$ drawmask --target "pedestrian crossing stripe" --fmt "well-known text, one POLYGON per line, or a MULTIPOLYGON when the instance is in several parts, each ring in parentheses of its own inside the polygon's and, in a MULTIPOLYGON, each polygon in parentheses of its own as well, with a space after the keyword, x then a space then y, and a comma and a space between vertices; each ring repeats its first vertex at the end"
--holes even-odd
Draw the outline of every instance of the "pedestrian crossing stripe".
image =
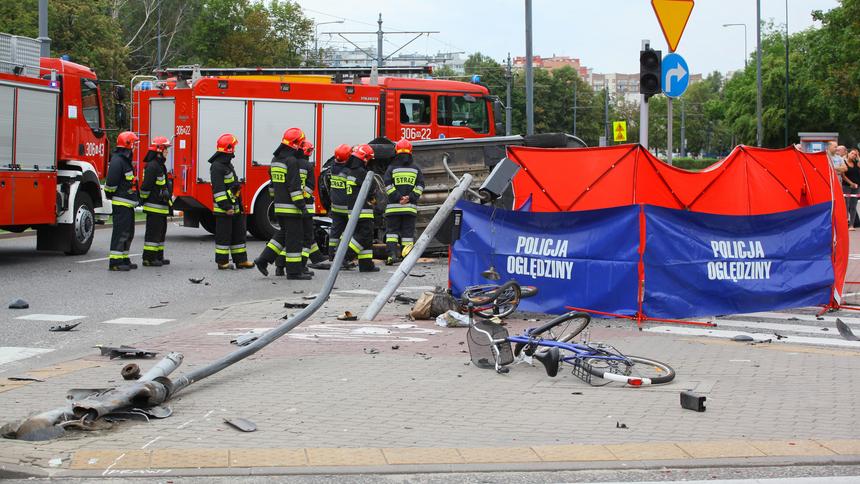
POLYGON ((53 351, 53 349, 24 347, 0 347, 0 365, 1 365, 28 358, 53 351))
POLYGON ((764 330, 802 333, 811 334, 815 334, 823 336, 831 333, 835 335, 839 333, 834 327, 818 326, 812 326, 796 324, 791 324, 767 322, 752 322, 748 321, 719 319, 714 321, 718 328, 726 327, 737 328, 744 328, 748 329, 752 328, 764 330))
MULTIPOLYGON (((774 319, 807 321, 823 323, 829 323, 834 325, 837 318, 837 316, 817 316, 813 314, 800 314, 790 313, 768 312, 756 312, 737 315, 734 316, 741 317, 770 318, 774 319)), ((856 317, 848 317, 838 316, 838 318, 847 324, 851 325, 855 324, 860 325, 860 318, 856 317)))
POLYGON ((124 317, 105 321, 102 321, 102 324, 109 324, 132 325, 160 325, 169 322, 174 321, 174 319, 145 318, 138 318, 124 317))
POLYGON ((66 322, 85 318, 85 316, 68 315, 50 314, 29 314, 22 316, 17 317, 14 319, 21 320, 44 321, 51 322, 66 322))
MULTIPOLYGON (((715 337, 716 338, 731 339, 740 335, 749 336, 756 342, 770 341, 772 343, 782 343, 808 345, 847 347, 860 349, 860 341, 850 341, 842 339, 830 338, 819 338, 804 336, 799 336, 791 335, 779 337, 775 334, 771 333, 763 333, 727 330, 683 327, 673 326, 657 326, 644 329, 645 332, 658 333, 685 336, 715 337)), ((749 326, 754 326, 758 323, 750 322, 749 326)))

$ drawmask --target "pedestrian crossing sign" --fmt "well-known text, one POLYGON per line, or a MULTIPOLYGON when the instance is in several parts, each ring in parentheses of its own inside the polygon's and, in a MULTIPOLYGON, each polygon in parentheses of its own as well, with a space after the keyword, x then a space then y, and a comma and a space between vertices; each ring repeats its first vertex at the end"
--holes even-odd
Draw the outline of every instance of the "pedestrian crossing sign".
POLYGON ((627 130, 626 121, 614 121, 613 124, 614 142, 623 142, 627 141, 627 136, 626 134, 627 130))

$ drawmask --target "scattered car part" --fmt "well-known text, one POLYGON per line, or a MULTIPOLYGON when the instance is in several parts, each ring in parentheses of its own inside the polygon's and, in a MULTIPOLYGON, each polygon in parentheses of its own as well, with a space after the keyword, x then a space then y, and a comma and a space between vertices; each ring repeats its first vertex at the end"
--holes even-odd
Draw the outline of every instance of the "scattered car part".
POLYGON ((860 340, 853 332, 841 319, 837 318, 836 321, 837 330, 844 339, 851 341, 856 341, 860 340))
POLYGON ((101 351, 101 356, 109 356, 109 359, 122 358, 153 358, 159 353, 154 351, 140 349, 124 345, 117 347, 112 347, 98 345, 94 347, 97 348, 101 351))
POLYGON ((124 380, 136 380, 140 378, 141 371, 139 367, 136 363, 131 363, 124 366, 121 371, 121 374, 124 380))
POLYGON ((191 277, 193 278, 189 278, 189 281, 194 284, 198 284, 202 283, 205 279, 205 277, 201 277, 197 278, 195 277, 191 277))
POLYGON ((306 308, 308 305, 308 303, 298 302, 285 302, 284 304, 284 308, 289 309, 297 309, 306 308))
POLYGON ((27 309, 29 308, 29 304, 24 300, 19 298, 10 302, 8 308, 11 309, 27 309))
POLYGON ((73 330, 76 327, 82 323, 79 322, 77 323, 72 323, 63 325, 51 326, 48 331, 55 332, 65 332, 73 330))
POLYGON ((253 422, 243 418, 232 418, 230 419, 224 419, 224 422, 243 432, 252 432, 258 429, 253 422))
POLYGON ((255 341, 259 338, 262 333, 256 333, 252 332, 245 333, 238 336, 232 340, 230 342, 239 346, 245 346, 255 341))
POLYGON ((704 403, 706 401, 706 397, 695 393, 691 391, 682 391, 680 394, 680 403, 682 408, 688 409, 699 412, 704 412, 706 409, 704 403))

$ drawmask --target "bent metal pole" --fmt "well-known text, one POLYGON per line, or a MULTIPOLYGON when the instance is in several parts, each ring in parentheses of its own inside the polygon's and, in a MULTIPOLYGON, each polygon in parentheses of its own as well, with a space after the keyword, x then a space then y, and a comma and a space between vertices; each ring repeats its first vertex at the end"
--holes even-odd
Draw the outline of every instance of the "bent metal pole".
POLYGON ((391 277, 386 285, 362 315, 362 320, 373 321, 389 298, 399 286, 417 262, 426 247, 438 231, 458 201, 462 198, 469 187, 473 178, 471 174, 465 174, 443 204, 438 210, 415 244, 410 252, 391 277))
POLYGON ((293 329, 303 322, 320 308, 328 298, 334 286, 341 266, 345 258, 349 242, 355 230, 363 206, 373 183, 374 175, 373 171, 368 171, 360 190, 340 242, 329 274, 321 291, 308 306, 279 326, 262 334, 260 338, 247 346, 241 348, 204 367, 200 368, 180 377, 173 382, 173 389, 171 396, 178 392, 192 383, 203 379, 253 354, 293 329))

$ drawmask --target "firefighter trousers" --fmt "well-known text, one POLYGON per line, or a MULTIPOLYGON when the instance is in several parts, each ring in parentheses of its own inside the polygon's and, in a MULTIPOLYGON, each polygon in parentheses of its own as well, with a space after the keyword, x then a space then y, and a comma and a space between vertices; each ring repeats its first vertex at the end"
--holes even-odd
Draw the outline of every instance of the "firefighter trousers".
POLYGON ((145 234, 142 260, 147 261, 164 260, 164 244, 166 236, 167 222, 167 216, 164 215, 147 212, 146 217, 145 234))
POLYGON ((308 260, 315 264, 326 260, 325 256, 321 253, 315 238, 314 223, 314 219, 312 214, 308 214, 302 217, 302 223, 303 227, 302 231, 303 237, 303 242, 302 253, 303 265, 307 263, 308 260))
POLYGON ((232 256, 233 262, 237 264, 247 261, 246 240, 246 217, 244 213, 237 213, 233 215, 221 214, 215 214, 216 228, 215 226, 216 263, 220 265, 227 264, 232 256))
POLYGON ((331 215, 332 223, 330 229, 328 245, 328 254, 330 260, 334 260, 335 254, 340 241, 341 236, 344 231, 348 221, 348 215, 339 213, 332 212, 331 215))
POLYGON ((349 246, 354 257, 358 259, 359 270, 362 271, 372 270, 375 266, 373 262, 373 232, 374 220, 371 218, 360 218, 357 225, 354 236, 350 241, 349 246))
POLYGON ((277 216, 279 228, 265 247, 258 260, 265 263, 270 264, 274 263, 277 267, 285 267, 287 274, 297 274, 302 272, 302 219, 298 217, 279 216, 277 216))
POLYGON ((391 214, 385 216, 386 228, 386 244, 389 257, 396 259, 404 257, 411 249, 414 244, 414 240, 416 223, 416 215, 408 214, 391 214))
POLYGON ((112 214, 113 224, 110 247, 109 260, 109 267, 130 265, 129 252, 134 235, 135 228, 134 221, 134 208, 114 204, 112 207, 112 214))

